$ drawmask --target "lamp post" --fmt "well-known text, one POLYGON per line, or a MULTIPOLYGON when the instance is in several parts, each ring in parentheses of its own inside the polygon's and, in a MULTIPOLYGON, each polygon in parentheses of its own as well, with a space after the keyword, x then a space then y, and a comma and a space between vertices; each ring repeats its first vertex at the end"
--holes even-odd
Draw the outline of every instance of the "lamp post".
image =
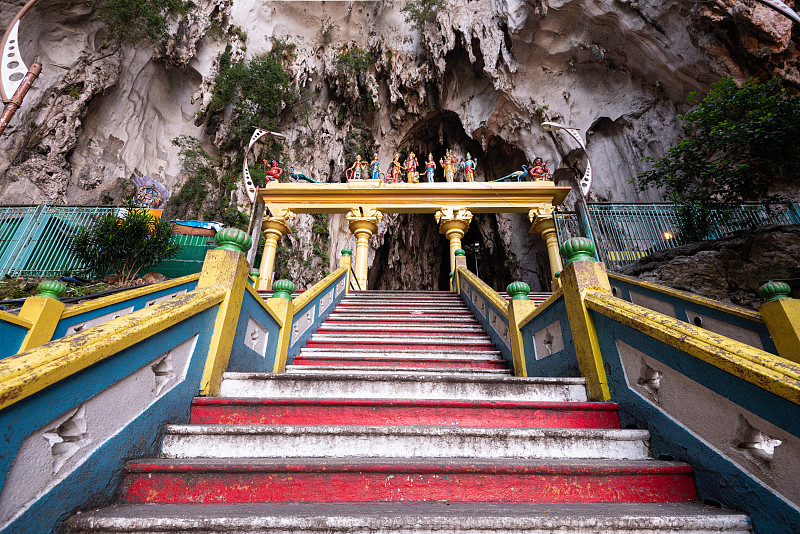
POLYGON ((541 123, 541 128, 546 131, 552 132, 560 130, 564 131, 578 143, 586 157, 587 163, 586 169, 582 178, 577 180, 579 189, 579 198, 582 206, 587 218, 597 253, 601 262, 606 263, 605 252, 598 242, 597 231, 594 224, 586 202, 586 198, 591 188, 593 176, 589 155, 586 149, 586 146, 577 129, 553 122, 547 121, 541 123))
POLYGON ((12 20, 7 28, 0 44, 1 55, 0 60, 0 97, 5 106, 0 117, 0 136, 3 133, 16 111, 20 107, 25 96, 42 69, 42 65, 36 61, 28 69, 22 59, 18 34, 20 20, 38 0, 29 0, 12 20), (11 94, 11 99, 7 96, 11 94))

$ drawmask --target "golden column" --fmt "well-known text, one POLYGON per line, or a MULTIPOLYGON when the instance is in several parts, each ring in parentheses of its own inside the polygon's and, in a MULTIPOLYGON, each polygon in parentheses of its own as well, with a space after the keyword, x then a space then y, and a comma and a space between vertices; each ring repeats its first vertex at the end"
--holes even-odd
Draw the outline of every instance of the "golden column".
POLYGON ((461 241, 467 230, 472 219, 472 214, 469 210, 462 208, 442 208, 434 214, 436 221, 440 226, 440 233, 445 235, 449 241, 450 249, 450 271, 454 272, 456 267, 455 252, 457 249, 462 248, 461 241))
POLYGON ((350 230, 357 238, 355 258, 355 266, 354 270, 359 290, 367 290, 367 284, 368 265, 369 245, 369 239, 378 230, 378 223, 382 220, 383 214, 375 208, 358 207, 351 209, 346 216, 350 230))
POLYGON ((554 206, 547 203, 543 203, 533 207, 529 212, 528 217, 532 224, 530 232, 538 234, 545 240, 550 264, 551 277, 555 288, 555 274, 562 270, 562 266, 558 241, 553 214, 554 206))
POLYGON ((265 244, 263 250, 260 266, 260 272, 257 290, 272 290, 272 276, 275 262, 277 245, 280 238, 292 232, 289 224, 295 217, 294 213, 287 209, 283 208, 269 208, 269 215, 264 217, 262 228, 265 235, 265 244))

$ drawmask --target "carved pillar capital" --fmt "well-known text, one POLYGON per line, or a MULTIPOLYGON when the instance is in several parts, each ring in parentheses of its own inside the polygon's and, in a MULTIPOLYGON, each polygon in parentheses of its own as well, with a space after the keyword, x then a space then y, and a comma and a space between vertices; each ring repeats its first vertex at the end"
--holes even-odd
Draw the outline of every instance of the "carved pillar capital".
POLYGON ((355 207, 350 210, 346 216, 349 226, 351 232, 357 236, 360 233, 368 231, 370 236, 377 231, 378 223, 383 219, 383 214, 375 208, 367 207, 355 207))

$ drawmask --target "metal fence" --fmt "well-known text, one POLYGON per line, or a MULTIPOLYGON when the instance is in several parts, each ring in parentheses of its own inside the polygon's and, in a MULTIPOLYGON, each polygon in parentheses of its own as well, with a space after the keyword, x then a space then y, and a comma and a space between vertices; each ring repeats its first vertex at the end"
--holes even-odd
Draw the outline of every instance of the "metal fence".
MULTIPOLYGON (((597 232, 596 241, 605 251, 607 269, 614 270, 659 250, 667 250, 690 240, 682 238, 679 214, 674 204, 651 204, 589 203, 589 212, 597 232)), ((738 230, 747 229, 768 225, 800 223, 800 211, 796 203, 782 204, 773 204, 768 208, 759 203, 747 203, 733 209, 711 211, 701 215, 708 218, 705 239, 717 239, 738 230)), ((586 235, 580 227, 578 215, 573 212, 557 212, 555 216, 556 228, 560 243, 577 236, 586 235)))
POLYGON ((92 228, 99 216, 118 213, 118 207, 87 207, 38 205, 27 207, 0 207, 0 277, 7 276, 51 277, 79 271, 83 268, 79 261, 70 250, 72 238, 80 227, 92 228))

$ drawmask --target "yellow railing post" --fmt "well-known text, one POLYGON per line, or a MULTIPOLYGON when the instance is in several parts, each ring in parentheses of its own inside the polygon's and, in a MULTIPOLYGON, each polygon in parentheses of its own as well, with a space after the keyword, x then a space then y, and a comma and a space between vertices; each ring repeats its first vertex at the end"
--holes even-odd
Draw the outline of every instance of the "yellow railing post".
POLYGON ((38 296, 28 297, 20 310, 19 318, 30 322, 31 326, 18 351, 22 352, 41 345, 51 340, 65 307, 58 299, 66 290, 66 286, 59 281, 45 280, 38 285, 38 296))
POLYGON ((759 311, 773 340, 779 356, 800 364, 800 300, 789 298, 790 287, 782 282, 769 282, 759 287, 759 295, 767 301, 759 307, 759 311))
POLYGON ((295 288, 294 284, 287 280, 278 280, 272 285, 275 290, 275 294, 266 301, 267 305, 281 324, 276 357, 273 372, 278 373, 285 372, 289 346, 292 333, 292 327, 294 312, 294 307, 291 295, 295 288))
POLYGON ((587 380, 587 389, 590 400, 599 401, 607 401, 611 398, 593 319, 584 301, 586 290, 599 290, 610 294, 611 289, 604 264, 594 259, 594 244, 587 238, 578 237, 572 239, 561 245, 560 251, 565 260, 565 265, 560 276, 567 314, 573 337, 575 349, 581 374, 587 380))
POLYGON ((252 244, 250 238, 241 230, 227 228, 217 233, 215 238, 218 248, 207 253, 197 287, 199 289, 217 287, 226 290, 226 296, 219 307, 212 334, 206 363, 200 387, 200 394, 206 396, 218 395, 222 374, 226 370, 229 360, 249 273, 249 266, 245 254, 252 244))
POLYGON ((467 269, 466 258, 466 253, 463 249, 459 248, 454 251, 455 264, 454 269, 452 274, 450 290, 460 294, 460 284, 458 274, 458 268, 461 267, 467 269))
POLYGON ((535 303, 529 299, 530 287, 527 283, 521 282, 515 282, 507 286, 507 291, 511 299, 508 304, 509 334, 512 352, 514 371, 515 376, 523 377, 528 376, 525 361, 523 339, 521 331, 522 323, 531 313, 536 307, 535 303))
POLYGON ((346 283, 345 292, 348 293, 350 292, 351 277, 352 269, 352 250, 347 248, 341 250, 341 255, 339 264, 340 268, 343 267, 347 268, 346 283))

